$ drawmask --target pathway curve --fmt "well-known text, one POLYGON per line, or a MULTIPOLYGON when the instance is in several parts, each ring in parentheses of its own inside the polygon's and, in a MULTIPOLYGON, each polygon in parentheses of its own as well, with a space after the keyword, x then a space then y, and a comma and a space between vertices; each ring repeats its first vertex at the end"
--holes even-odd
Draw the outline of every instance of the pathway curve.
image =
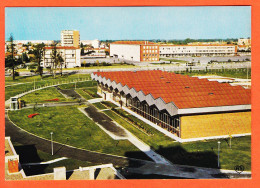
MULTIPOLYGON (((81 149, 61 144, 55 142, 53 143, 54 151, 55 156, 56 154, 60 156, 71 158, 83 161, 87 161, 95 163, 100 163, 104 164, 111 163, 115 166, 119 166, 121 167, 130 165, 131 166, 140 166, 144 165, 147 161, 137 159, 129 158, 100 153, 81 149)), ((38 149, 44 152, 52 154, 51 153, 51 141, 44 139, 29 133, 23 130, 12 123, 9 119, 7 113, 5 115, 5 136, 10 136, 12 140, 12 142, 16 142, 20 143, 24 145, 34 145, 38 151, 38 149)))

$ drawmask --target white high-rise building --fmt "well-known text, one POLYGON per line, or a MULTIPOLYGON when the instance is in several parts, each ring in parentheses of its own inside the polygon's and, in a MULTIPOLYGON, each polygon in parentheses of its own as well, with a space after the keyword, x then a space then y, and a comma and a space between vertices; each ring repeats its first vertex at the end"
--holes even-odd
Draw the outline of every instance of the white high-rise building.
POLYGON ((71 46, 76 47, 76 48, 80 46, 80 36, 79 31, 75 30, 62 30, 61 33, 61 46, 71 46))

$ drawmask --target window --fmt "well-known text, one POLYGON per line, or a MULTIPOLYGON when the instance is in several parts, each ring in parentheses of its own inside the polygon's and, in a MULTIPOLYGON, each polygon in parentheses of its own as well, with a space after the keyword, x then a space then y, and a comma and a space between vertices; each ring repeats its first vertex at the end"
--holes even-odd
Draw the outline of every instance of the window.
POLYGON ((143 49, 145 49, 145 46, 143 46, 143 49))

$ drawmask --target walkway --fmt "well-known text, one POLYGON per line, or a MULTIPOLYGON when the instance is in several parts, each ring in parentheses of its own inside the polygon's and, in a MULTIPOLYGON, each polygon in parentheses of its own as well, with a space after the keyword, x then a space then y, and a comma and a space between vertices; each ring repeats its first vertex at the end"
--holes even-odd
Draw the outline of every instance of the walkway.
POLYGON ((172 164, 163 157, 152 150, 149 145, 146 144, 140 140, 127 130, 117 123, 113 121, 110 117, 103 113, 98 111, 94 106, 90 104, 87 108, 84 109, 86 113, 82 112, 90 118, 97 124, 110 136, 114 139, 116 140, 121 139, 126 139, 128 140, 139 149, 143 152, 154 161, 157 163, 165 164, 170 165, 168 164, 172 164))

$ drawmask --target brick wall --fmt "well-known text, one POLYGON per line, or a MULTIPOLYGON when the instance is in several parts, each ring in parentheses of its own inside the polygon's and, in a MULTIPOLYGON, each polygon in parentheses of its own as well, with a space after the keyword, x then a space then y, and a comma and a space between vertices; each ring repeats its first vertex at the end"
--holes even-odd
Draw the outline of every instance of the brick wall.
POLYGON ((237 113, 233 113, 211 114, 205 115, 185 116, 181 117, 181 138, 183 139, 203 137, 217 136, 235 134, 251 133, 251 112, 238 112, 237 113))

